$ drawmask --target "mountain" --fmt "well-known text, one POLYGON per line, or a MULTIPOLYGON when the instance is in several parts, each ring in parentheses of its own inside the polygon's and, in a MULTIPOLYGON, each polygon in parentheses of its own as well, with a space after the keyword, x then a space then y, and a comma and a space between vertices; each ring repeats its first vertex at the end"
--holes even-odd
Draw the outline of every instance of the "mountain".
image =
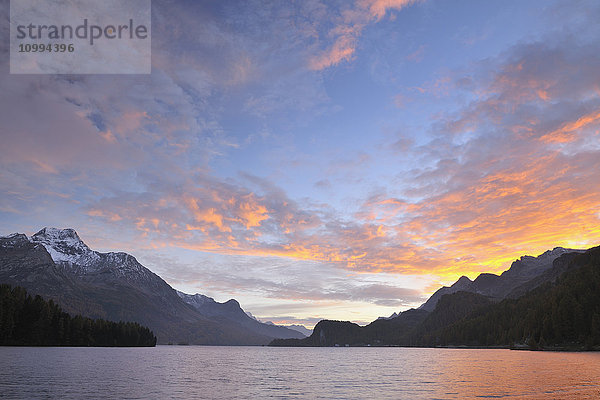
POLYGON ((398 317, 398 313, 396 312, 393 313, 393 314, 388 317, 379 317, 376 319, 381 320, 388 320, 398 317))
POLYGON ((378 319, 363 327, 351 322, 343 321, 322 320, 315 327, 311 335, 304 339, 277 339, 271 342, 271 346, 338 346, 391 345, 396 345, 400 343, 409 343, 410 333, 430 314, 424 310, 412 309, 401 313, 394 319, 378 319))
POLYGON ((149 327, 156 335, 159 343, 226 344, 242 344, 251 345, 266 344, 274 338, 303 336, 294 331, 262 324, 248 324, 235 318, 239 304, 215 303, 215 310, 219 309, 224 312, 202 313, 195 306, 184 301, 177 292, 162 279, 143 266, 131 255, 120 252, 101 253, 90 249, 79 237, 73 229, 44 228, 29 238, 22 234, 14 234, 0 238, 0 283, 23 287, 29 292, 57 302, 66 312, 115 321, 133 321, 149 327))
MULTIPOLYGON (((430 330, 429 334, 420 338, 419 345, 442 345, 461 344, 477 346, 512 346, 535 349, 543 349, 600 350, 600 247, 595 247, 583 253, 565 254, 555 260, 553 268, 564 271, 553 281, 548 281, 517 298, 507 298, 498 303, 485 305, 469 312, 463 317, 450 324, 439 326, 437 330, 430 330)), ((441 302, 448 300, 452 302, 454 294, 444 296, 441 302)))
POLYGON ((202 315, 208 318, 228 320, 236 323, 254 333, 276 338, 302 338, 306 336, 297 331, 289 328, 266 323, 261 323, 256 319, 249 316, 240 306, 236 300, 232 299, 224 303, 220 303, 209 297, 199 294, 191 295, 178 291, 176 292, 184 302, 192 306, 202 315))
POLYGON ((310 336, 312 334, 313 330, 307 328, 303 325, 298 325, 295 324, 291 325, 286 325, 287 328, 290 329, 294 330, 298 332, 299 332, 306 337, 310 336))
POLYGON ((369 345, 434 346, 443 345, 499 346, 506 347, 520 344, 529 348, 600 349, 600 246, 587 250, 572 250, 556 248, 537 257, 523 256, 501 275, 481 274, 474 282, 463 276, 452 287, 439 289, 425 304, 435 304, 430 312, 427 306, 402 312, 393 318, 380 318, 363 327, 349 322, 324 320, 318 323, 310 337, 301 340, 279 339, 272 341, 271 346, 300 346, 369 345))
POLYGON ((99 319, 95 320, 78 315, 72 316, 64 311, 51 300, 46 302, 38 295, 32 297, 21 287, 11 288, 10 285, 0 284, 0 346, 70 346, 85 347, 89 346, 152 347, 156 345, 156 338, 148 328, 135 323, 127 322, 110 322, 99 319))
POLYGON ((494 304, 488 297, 476 293, 460 291, 455 293, 443 295, 438 302, 434 310, 427 315, 422 322, 414 330, 410 335, 410 342, 413 344, 418 344, 422 345, 428 343, 435 344, 440 330, 452 325, 494 304))
MULTIPOLYGON (((284 327, 295 331, 300 333, 304 336, 302 337, 307 337, 311 335, 312 334, 312 330, 307 328, 303 325, 291 324, 293 325, 285 325, 284 327)), ((251 318, 259 322, 262 322, 257 318, 249 312, 245 313, 251 318)), ((265 321, 264 323, 268 325, 277 325, 270 321, 265 321)))
POLYGON ((365 343, 362 327, 354 323, 346 321, 321 320, 315 327, 311 335, 303 339, 275 339, 268 345, 278 347, 325 347, 338 346, 347 344, 358 345, 362 345, 365 343))
POLYGON ((568 249, 557 247, 552 250, 549 250, 536 257, 528 256, 523 256, 519 259, 513 262, 508 270, 503 272, 500 276, 488 273, 482 273, 472 282, 468 277, 463 276, 450 287, 442 287, 431 296, 420 308, 429 311, 433 311, 437 303, 443 295, 455 293, 459 291, 465 291, 480 294, 496 301, 502 300, 516 291, 513 295, 522 294, 526 291, 530 290, 552 278, 550 275, 544 275, 545 272, 551 269, 555 260, 564 254, 585 252, 584 250, 568 249), (542 276, 547 277, 532 282, 532 279, 542 276), (522 286, 522 290, 515 291, 522 286), (530 286, 523 286, 528 283, 530 286))

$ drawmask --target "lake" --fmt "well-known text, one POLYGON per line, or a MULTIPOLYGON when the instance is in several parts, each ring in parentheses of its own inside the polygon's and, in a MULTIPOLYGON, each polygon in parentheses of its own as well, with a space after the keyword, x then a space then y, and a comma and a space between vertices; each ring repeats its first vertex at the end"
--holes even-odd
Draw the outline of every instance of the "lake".
POLYGON ((42 399, 47 398, 73 399, 94 398, 151 399, 235 399, 258 398, 390 399, 454 399, 477 398, 550 399, 600 399, 600 353, 536 352, 501 350, 388 348, 290 348, 244 347, 158 346, 154 348, 66 348, 0 347, 0 398, 42 399))

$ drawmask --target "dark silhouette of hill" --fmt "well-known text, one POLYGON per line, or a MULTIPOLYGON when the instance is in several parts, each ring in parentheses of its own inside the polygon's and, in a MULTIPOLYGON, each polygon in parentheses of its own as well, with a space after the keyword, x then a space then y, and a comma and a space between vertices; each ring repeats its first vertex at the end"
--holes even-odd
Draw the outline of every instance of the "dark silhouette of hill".
MULTIPOLYGON (((360 345, 399 346, 489 346, 555 349, 600 349, 600 246, 582 252, 563 252, 554 259, 550 267, 542 266, 532 279, 511 289, 503 300, 469 291, 458 291, 438 296, 435 308, 430 312, 422 308, 409 310, 401 313, 395 318, 377 320, 363 327, 347 322, 325 320, 318 323, 310 337, 299 340, 273 340, 272 346, 356 346, 360 345)), ((503 285, 505 289, 513 285, 503 285)))
POLYGON ((547 282, 517 299, 506 299, 499 303, 483 307, 470 313, 464 318, 452 324, 439 328, 435 334, 422 337, 421 345, 443 345, 462 344, 478 346, 517 345, 525 345, 533 349, 546 348, 598 349, 600 345, 600 246, 574 256, 565 255, 564 265, 558 267, 565 268, 565 272, 553 281, 547 282))
POLYGON ((20 287, 11 288, 11 286, 2 284, 0 288, 0 345, 23 346, 91 346, 152 347, 156 345, 156 337, 148 328, 132 322, 113 322, 100 319, 95 320, 78 315, 73 317, 67 313, 63 312, 61 308, 51 300, 46 302, 40 295, 33 297, 27 294, 26 290, 20 287))

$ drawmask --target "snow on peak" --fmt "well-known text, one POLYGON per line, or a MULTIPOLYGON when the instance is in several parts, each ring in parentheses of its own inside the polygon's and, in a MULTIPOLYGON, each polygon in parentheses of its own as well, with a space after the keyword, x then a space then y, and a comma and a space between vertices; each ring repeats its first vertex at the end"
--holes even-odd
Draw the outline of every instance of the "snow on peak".
POLYGON ((81 240, 75 230, 71 228, 63 229, 45 227, 38 232, 32 236, 32 239, 36 239, 36 241, 51 243, 55 243, 62 242, 67 243, 71 245, 77 245, 81 244, 87 248, 87 247, 81 240))
POLYGON ((133 256, 123 252, 117 252, 101 253, 90 249, 80 238, 74 229, 59 229, 46 227, 36 233, 29 239, 24 234, 13 234, 6 237, 0 237, 0 247, 14 247, 29 243, 44 247, 56 265, 68 272, 80 276, 102 272, 104 277, 116 278, 123 282, 138 284, 143 280, 154 288, 163 287, 166 283, 138 262, 133 256))
POLYGON ((29 241, 26 235, 18 233, 14 233, 7 236, 0 236, 0 241, 2 242, 2 246, 5 247, 16 247, 20 246, 29 242, 29 241))
POLYGON ((213 298, 197 293, 194 295, 187 294, 180 291, 176 290, 178 296, 182 299, 187 303, 196 307, 200 307, 208 303, 215 303, 215 300, 213 298))
POLYGON ((55 262, 64 262, 86 264, 85 262, 98 257, 79 237, 74 229, 63 229, 51 228, 45 227, 31 237, 31 241, 35 243, 39 243, 43 245, 49 253, 55 262))
POLYGON ((0 239, 12 239, 16 238, 20 236, 25 236, 25 235, 18 233, 13 233, 6 236, 0 236, 0 239))

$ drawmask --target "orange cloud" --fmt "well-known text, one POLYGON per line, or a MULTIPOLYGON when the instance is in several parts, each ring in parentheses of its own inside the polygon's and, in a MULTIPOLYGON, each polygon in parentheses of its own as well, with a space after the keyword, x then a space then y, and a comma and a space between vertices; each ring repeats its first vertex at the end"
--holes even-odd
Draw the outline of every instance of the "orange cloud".
POLYGON ((89 215, 121 223, 131 219, 144 238, 153 238, 151 243, 224 254, 286 257, 334 264, 360 272, 375 272, 379 271, 436 275, 438 279, 451 280, 465 274, 473 277, 483 271, 500 271, 508 267, 510 262, 524 254, 536 255, 554 246, 583 247, 595 245, 600 239, 600 185, 593 172, 600 169, 600 158, 593 155, 568 157, 558 152, 546 151, 544 156, 515 155, 513 162, 505 164, 500 159, 492 169, 493 161, 486 164, 490 170, 451 189, 427 196, 413 203, 397 198, 380 196, 367 200, 351 220, 341 220, 321 210, 308 211, 297 207, 294 202, 280 194, 259 195, 239 187, 210 184, 210 190, 187 187, 182 195, 161 196, 154 201, 132 201, 127 205, 120 201, 90 210, 89 215))
POLYGON ((90 216, 97 217, 101 217, 113 222, 121 221, 123 218, 117 214, 115 213, 105 211, 101 210, 91 210, 86 213, 90 216))
POLYGON ((574 141, 579 136, 578 131, 596 123, 600 122, 600 111, 595 111, 582 116, 575 121, 564 123, 562 127, 540 137, 540 141, 548 143, 568 143, 574 141))
POLYGON ((418 0, 361 0, 359 3, 359 7, 363 9, 367 9, 369 11, 369 15, 379 20, 384 17, 387 11, 391 9, 399 10, 417 1, 418 0))
POLYGON ((250 229, 254 227, 259 227, 261 224, 261 222, 269 218, 268 212, 267 208, 263 205, 257 203, 255 198, 253 194, 248 194, 250 195, 245 196, 244 200, 239 206, 239 213, 238 215, 244 225, 246 229, 250 229))
MULTIPOLYGON (((219 214, 215 208, 208 208, 204 209, 198 204, 198 200, 193 198, 187 198, 185 201, 192 212, 194 216, 195 221, 198 222, 216 226, 221 232, 231 232, 231 228, 224 224, 224 219, 223 215, 219 214)), ((204 227, 192 227, 188 225, 188 230, 204 230, 204 227)))
POLYGON ((550 99, 550 97, 547 91, 542 89, 539 89, 537 92, 539 98, 545 101, 549 101, 550 99))
MULTIPOLYGON (((159 188, 146 197, 100 202, 92 210, 100 218, 110 219, 111 212, 124 218, 119 223, 138 224, 139 231, 152 236, 153 242, 216 253, 283 257, 331 263, 358 273, 381 271, 430 275, 441 281, 450 281, 464 274, 474 278, 479 272, 500 271, 508 267, 511 261, 525 254, 536 255, 555 246, 586 248, 600 243, 600 151, 595 146, 554 146, 590 134, 600 122, 597 100, 589 89, 597 87, 597 70, 593 69, 588 75, 563 73, 570 68, 590 64, 579 58, 579 52, 564 54, 540 45, 520 47, 507 58, 506 65, 494 66, 488 74, 476 73, 464 90, 473 90, 473 101, 449 115, 436 115, 426 135, 432 135, 427 145, 412 145, 403 154, 422 162, 396 176, 399 183, 367 198, 351 214, 339 213, 327 205, 298 204, 272 183, 252 176, 242 184, 227 183, 205 176, 180 186, 159 188), (560 60, 555 63, 539 62, 546 59, 560 60)), ((353 55, 354 42, 364 25, 383 17, 392 3, 401 8, 410 2, 371 2, 360 3, 342 14, 331 34, 339 52, 314 67, 323 68, 353 55)), ((451 91, 452 79, 445 77, 428 86, 428 91, 439 97, 451 91)))

